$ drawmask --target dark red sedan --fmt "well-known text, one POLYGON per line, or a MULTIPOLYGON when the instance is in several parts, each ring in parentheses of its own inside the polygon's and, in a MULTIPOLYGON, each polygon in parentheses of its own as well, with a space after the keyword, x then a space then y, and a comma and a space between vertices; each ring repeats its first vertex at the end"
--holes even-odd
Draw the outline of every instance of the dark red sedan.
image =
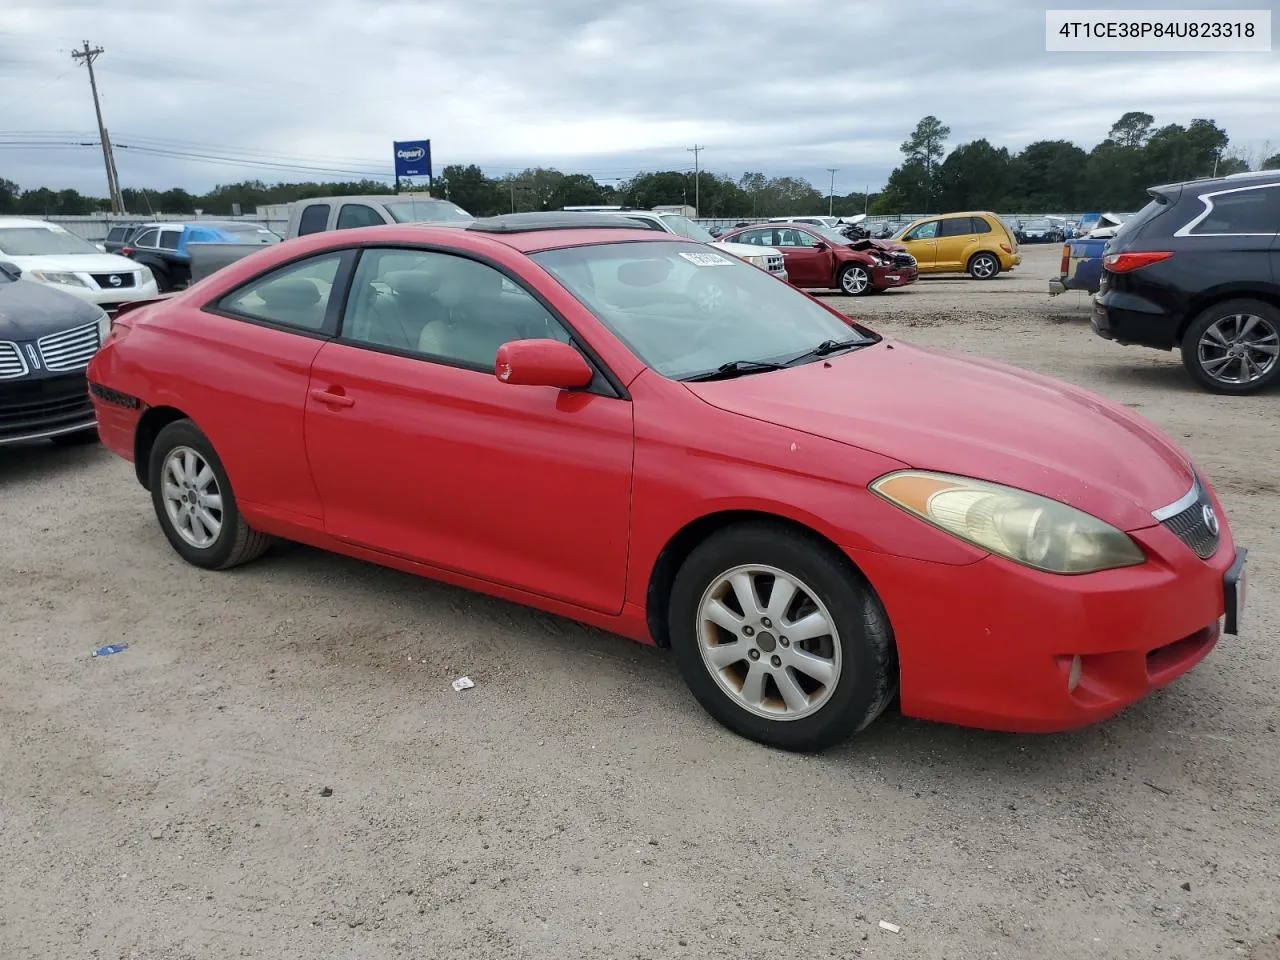
POLYGON ((734 230, 721 236, 719 240, 777 248, 783 255, 790 282, 800 288, 838 290, 852 297, 913 284, 918 277, 916 260, 902 244, 869 239, 853 240, 836 231, 805 223, 771 223, 734 230))
POLYGON ((614 216, 543 214, 493 218, 462 227, 390 225, 316 234, 262 249, 164 301, 122 310, 87 371, 103 442, 133 466, 171 546, 192 565, 221 570, 256 558, 281 537, 487 592, 672 649, 688 685, 707 711, 737 733, 786 749, 820 749, 865 728, 899 692, 905 714, 997 729, 1043 732, 1106 718, 1188 670, 1237 627, 1244 597, 1243 561, 1212 487, 1177 444, 1127 407, 1037 374, 885 339, 790 285, 709 245, 628 225, 614 216))

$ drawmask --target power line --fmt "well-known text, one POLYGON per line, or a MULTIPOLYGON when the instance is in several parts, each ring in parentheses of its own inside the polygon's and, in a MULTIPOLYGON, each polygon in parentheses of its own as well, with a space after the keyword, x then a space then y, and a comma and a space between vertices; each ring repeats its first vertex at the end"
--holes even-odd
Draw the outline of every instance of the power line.
POLYGON ((87 68, 98 126, 113 213, 119 214, 124 212, 122 200, 117 180, 114 159, 111 152, 110 141, 103 120, 93 67, 94 60, 104 52, 101 46, 91 48, 89 42, 85 40, 81 51, 72 51, 71 56, 74 61, 83 61, 87 68))

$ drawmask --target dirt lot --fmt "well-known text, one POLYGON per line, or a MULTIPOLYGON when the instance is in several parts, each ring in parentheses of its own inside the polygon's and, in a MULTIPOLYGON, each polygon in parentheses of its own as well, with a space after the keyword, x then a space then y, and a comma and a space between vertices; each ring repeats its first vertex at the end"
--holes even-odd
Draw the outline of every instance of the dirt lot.
POLYGON ((1280 407, 1275 396, 1224 400, 1194 390, 1174 356, 1105 344, 1090 333, 1084 296, 1046 297, 1057 247, 1031 248, 1021 269, 988 283, 944 278, 844 305, 891 335, 1018 363, 1093 388, 1135 406, 1184 442, 1220 489, 1240 541, 1251 549, 1251 593, 1243 637, 1226 639, 1196 671, 1112 721, 1072 735, 1019 738, 886 717, 856 741, 818 758, 773 753, 722 731, 691 701, 668 655, 538 613, 304 548, 284 549, 234 573, 208 574, 182 564, 164 540, 130 467, 97 448, 63 451, 44 444, 0 451, 0 656, 0 957, 9 958, 652 958, 657 957, 1148 958, 1280 957, 1280 770, 1276 576, 1280 569, 1280 407), (124 640, 130 649, 104 660, 87 657, 95 645, 124 640), (455 694, 448 681, 465 672, 478 686, 455 694))

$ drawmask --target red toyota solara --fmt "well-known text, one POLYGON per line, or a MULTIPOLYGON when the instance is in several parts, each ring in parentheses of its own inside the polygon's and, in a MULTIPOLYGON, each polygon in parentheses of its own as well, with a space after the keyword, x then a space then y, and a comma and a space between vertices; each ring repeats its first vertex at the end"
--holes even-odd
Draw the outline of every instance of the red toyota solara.
POLYGON ((816 750, 861 730, 898 694, 906 715, 995 729, 1038 732, 1070 728, 1108 717, 1188 670, 1237 627, 1244 595, 1244 550, 1236 547, 1214 491, 1177 444, 1125 407, 1040 375, 887 339, 749 264, 696 241, 636 228, 609 216, 524 214, 453 226, 390 225, 316 234, 259 250, 168 299, 122 310, 87 372, 104 444, 133 465, 172 548, 197 567, 223 569, 258 557, 275 537, 293 540, 497 595, 672 649, 695 698, 722 724, 744 736, 786 749, 816 750))

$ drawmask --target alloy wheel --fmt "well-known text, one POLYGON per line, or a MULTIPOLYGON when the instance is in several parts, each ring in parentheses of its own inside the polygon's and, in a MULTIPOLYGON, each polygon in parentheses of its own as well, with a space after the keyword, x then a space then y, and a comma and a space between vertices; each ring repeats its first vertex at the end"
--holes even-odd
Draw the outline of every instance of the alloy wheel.
POLYGON ((993 259, 988 256, 980 256, 974 260, 972 267, 972 271, 975 277, 981 279, 985 279, 989 278, 993 275, 995 266, 993 259))
POLYGON ((811 715, 823 707, 838 685, 842 668, 841 645, 833 617, 813 590, 801 580, 773 566, 757 565, 736 566, 715 578, 704 592, 697 608, 697 639, 703 662, 720 687, 744 710, 772 720, 795 720, 811 715))
POLYGON ((221 492, 213 469, 200 453, 188 446, 176 446, 167 454, 161 471, 162 489, 161 493, 167 516, 173 528, 186 543, 201 550, 217 541, 222 529, 223 507, 221 492))
POLYGON ((854 266, 845 270, 841 277, 841 285, 845 293, 852 295, 858 295, 864 292, 869 284, 869 277, 867 271, 861 267, 854 266))
POLYGON ((1206 376, 1224 384, 1241 385, 1252 383, 1268 375, 1275 366, 1280 355, 1280 334, 1268 319, 1252 314, 1238 313, 1222 317, 1207 327, 1197 343, 1197 359, 1206 376))

